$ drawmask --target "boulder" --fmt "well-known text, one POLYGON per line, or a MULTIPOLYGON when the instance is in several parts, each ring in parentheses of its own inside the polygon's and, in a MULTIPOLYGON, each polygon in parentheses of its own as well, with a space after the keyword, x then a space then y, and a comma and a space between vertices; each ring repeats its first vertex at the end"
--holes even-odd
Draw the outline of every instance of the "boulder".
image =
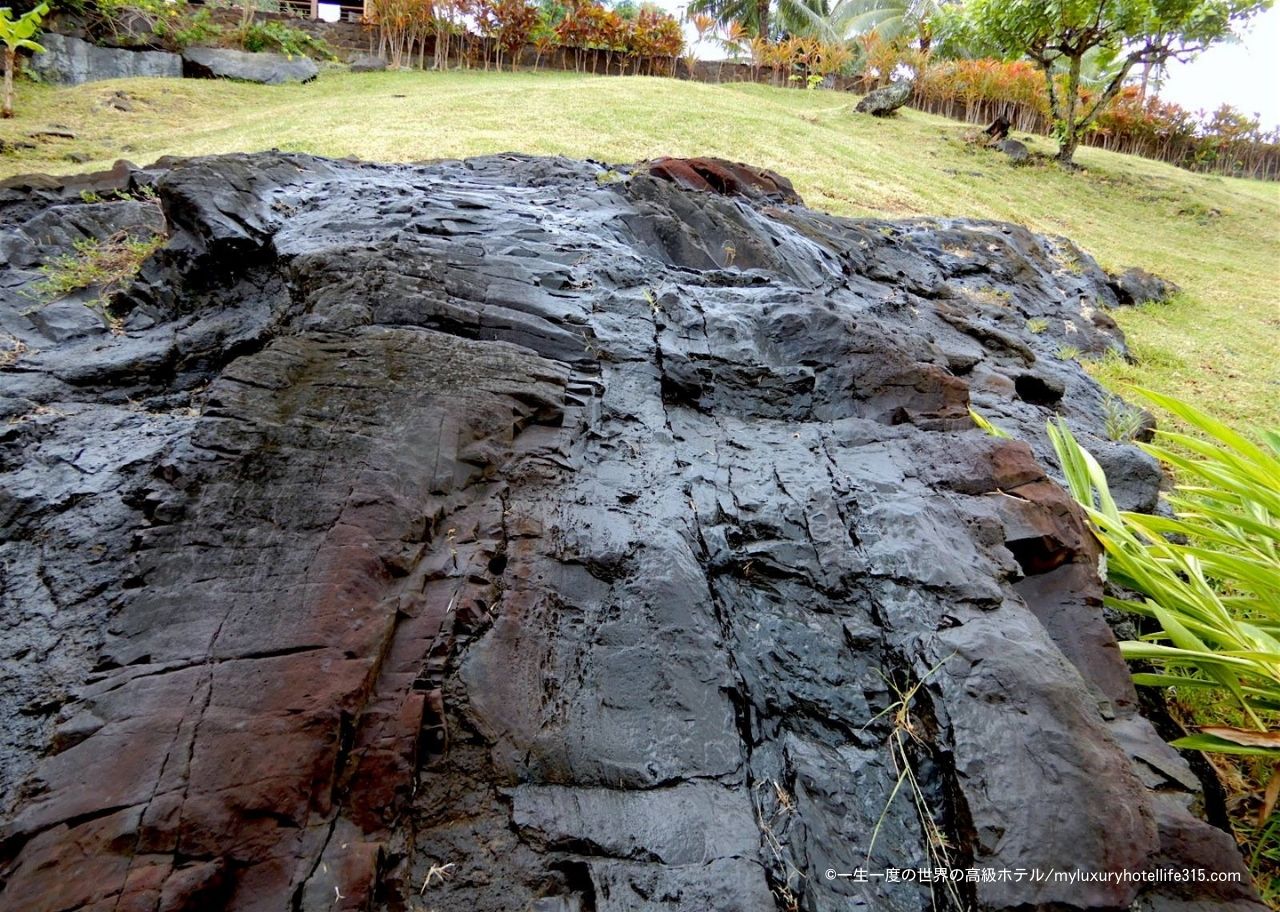
POLYGON ((381 55, 369 54, 359 54, 350 59, 349 67, 352 72, 374 72, 386 70, 388 66, 387 61, 381 55))
POLYGON ((1030 153, 1026 145, 1019 141, 1011 139, 1004 139, 994 144, 993 148, 1007 155, 1012 162, 1016 164, 1020 164, 1028 161, 1030 157, 1030 153))
POLYGON ((1108 283, 1115 293, 1119 303, 1123 306, 1131 306, 1149 303, 1165 303, 1181 290, 1178 285, 1140 268, 1129 268, 1118 274, 1110 275, 1108 283))
POLYGON ((871 91, 858 102, 855 108, 857 112, 870 114, 876 116, 888 116, 895 112, 909 101, 914 87, 911 80, 899 80, 871 91))
POLYGON ((183 75, 182 59, 176 54, 162 51, 99 47, 77 38, 53 33, 41 35, 39 41, 46 48, 45 53, 33 55, 27 64, 39 77, 48 82, 64 85, 73 85, 102 80, 150 76, 178 78, 183 75))
POLYGON ((314 80, 318 74, 318 67, 314 61, 304 56, 291 57, 272 53, 254 53, 222 48, 192 47, 183 52, 182 58, 184 75, 195 78, 220 78, 271 85, 278 85, 292 82, 305 83, 314 80))
POLYGON ((1097 547, 1055 474, 1044 422, 1057 414, 1094 450, 1105 445, 1104 391, 1057 347, 1123 351, 1123 337, 1098 314, 1114 296, 1088 253, 1015 225, 954 219, 853 220, 804 209, 777 176, 736 163, 672 159, 638 168, 512 154, 410 167, 267 152, 153 165, 161 206, 133 200, 79 206, 54 177, 9 182, 0 216, 0 327, 12 337, 0 376, 0 621, 0 906, 25 912, 463 909, 652 912, 773 910, 923 912, 940 907, 942 884, 854 875, 953 868, 958 907, 988 912, 1206 909, 1263 912, 1231 836, 1195 816, 1201 784, 1143 715, 1102 609, 1097 547), (125 332, 89 334, 24 318, 42 265, 76 237, 149 229, 162 216, 169 240, 111 305, 125 332), (971 406, 1015 438, 999 440, 972 425, 971 406), (919 792, 902 781, 894 744, 905 744, 919 792), (1176 878, 1190 868, 1241 876, 1236 883, 1176 878), (911 694, 910 732, 895 727, 903 693, 911 694))

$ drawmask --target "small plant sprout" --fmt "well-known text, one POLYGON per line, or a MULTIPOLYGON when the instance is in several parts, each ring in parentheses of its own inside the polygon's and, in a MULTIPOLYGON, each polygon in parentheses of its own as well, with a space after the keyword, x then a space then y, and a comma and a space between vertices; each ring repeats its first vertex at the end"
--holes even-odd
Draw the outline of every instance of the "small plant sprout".
POLYGON ((1108 438, 1116 442, 1128 442, 1134 440, 1141 432, 1144 426, 1145 415, 1141 410, 1129 405, 1115 395, 1108 395, 1103 402, 1104 427, 1108 438))
POLYGON ((1056 351, 1056 356, 1059 360, 1066 361, 1074 361, 1078 359, 1083 352, 1079 347, 1072 345, 1063 345, 1056 351))
POLYGON ((13 79, 17 50, 24 49, 36 53, 43 53, 45 48, 32 39, 39 32, 42 19, 51 9, 46 1, 17 19, 13 19, 11 9, 7 7, 0 8, 0 39, 4 44, 4 94, 2 116, 7 119, 13 117, 13 79))
POLYGON ((969 414, 974 424, 988 434, 989 436, 998 438, 1011 439, 1012 435, 1003 429, 993 424, 987 419, 970 407, 969 414))
POLYGON ((1026 329, 1033 334, 1043 334, 1049 327, 1049 321, 1043 318, 1033 318, 1026 321, 1026 329))

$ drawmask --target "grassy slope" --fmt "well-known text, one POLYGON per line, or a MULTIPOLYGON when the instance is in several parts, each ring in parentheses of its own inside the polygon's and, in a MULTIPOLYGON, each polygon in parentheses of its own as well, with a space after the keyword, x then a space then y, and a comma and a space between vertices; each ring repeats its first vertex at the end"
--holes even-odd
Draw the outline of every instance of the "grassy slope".
POLYGON ((1013 168, 999 155, 967 147, 957 123, 911 111, 886 122, 850 114, 850 96, 743 85, 716 86, 647 78, 588 78, 571 74, 419 73, 350 74, 333 71, 309 86, 263 87, 189 80, 135 80, 61 89, 23 84, 19 92, 17 119, 0 124, 0 139, 26 141, 28 132, 56 123, 75 130, 76 140, 43 140, 39 149, 0 157, 0 174, 37 170, 65 172, 105 166, 121 154, 142 163, 164 154, 199 154, 272 148, 391 161, 463 156, 513 150, 626 162, 663 155, 717 155, 770 167, 790 177, 809 205, 844 215, 988 217, 1025 223, 1036 230, 1069 236, 1110 268, 1137 264, 1180 283, 1187 293, 1173 305, 1120 313, 1141 364, 1099 364, 1104 381, 1137 381, 1196 402, 1233 421, 1280 425, 1280 186, 1190 174, 1161 164, 1090 149, 1078 153, 1087 173, 1066 174, 1051 166, 1013 168), (119 89, 129 92, 135 109, 128 113, 102 108, 101 101, 119 89), (68 161, 71 151, 92 156, 86 165, 68 161))

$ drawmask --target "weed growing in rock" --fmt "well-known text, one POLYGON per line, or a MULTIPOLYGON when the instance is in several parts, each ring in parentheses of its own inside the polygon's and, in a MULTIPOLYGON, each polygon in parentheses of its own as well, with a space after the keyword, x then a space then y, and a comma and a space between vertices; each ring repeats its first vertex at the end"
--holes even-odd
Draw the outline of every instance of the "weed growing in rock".
POLYGON ((1074 361, 1078 359, 1082 353, 1079 347, 1071 345, 1063 345, 1056 351, 1056 356, 1059 360, 1066 361, 1074 361))
POLYGON ((8 367, 15 363, 26 351, 27 347, 23 341, 15 336, 5 333, 5 338, 0 339, 0 368, 8 367))
POLYGON ((163 245, 165 237, 159 234, 148 238, 136 238, 125 232, 120 232, 104 240, 89 237, 74 244, 75 253, 58 256, 42 268, 44 279, 37 285, 37 291, 47 302, 83 289, 99 288, 99 302, 105 302, 122 289, 137 274, 145 260, 163 245))
POLYGON ((1079 257, 1075 252, 1068 250, 1060 251, 1059 262, 1063 271, 1072 275, 1081 275, 1084 271, 1084 267, 1079 257))
POLYGON ((968 297, 977 303, 1005 307, 1010 304, 1012 297, 1010 292, 993 288, 988 286, 976 289, 967 289, 968 297))
POLYGON ((1109 395, 1103 401, 1104 425, 1108 438, 1117 442, 1128 442, 1134 440, 1142 430, 1144 425, 1144 415, 1142 411, 1131 406, 1118 397, 1109 395))
POLYGON ((783 845, 790 816, 795 810, 795 798, 775 779, 766 779, 755 783, 752 795, 757 823, 777 864, 786 870, 786 882, 774 886, 772 891, 787 912, 798 912, 799 906, 795 891, 798 882, 806 876, 792 864, 787 857, 783 845))
POLYGON ((1026 321, 1026 329, 1033 334, 1042 334, 1049 328, 1049 324, 1047 320, 1043 318, 1034 318, 1026 321))
MULTIPOLYGON (((891 718, 892 730, 889 739, 890 752, 898 775, 895 785, 873 830, 866 854, 867 866, 870 866, 871 854, 883 822, 899 792, 906 786, 912 799, 926 839, 926 849, 933 867, 953 868, 949 840, 937 822, 914 772, 911 754, 918 747, 927 747, 922 731, 922 726, 911 711, 911 706, 922 687, 947 662, 948 656, 928 670, 926 674, 905 690, 886 676, 885 681, 897 698, 869 721, 868 725, 885 716, 891 718)), ((954 909, 965 909, 964 904, 954 885, 947 880, 944 887, 954 909)))

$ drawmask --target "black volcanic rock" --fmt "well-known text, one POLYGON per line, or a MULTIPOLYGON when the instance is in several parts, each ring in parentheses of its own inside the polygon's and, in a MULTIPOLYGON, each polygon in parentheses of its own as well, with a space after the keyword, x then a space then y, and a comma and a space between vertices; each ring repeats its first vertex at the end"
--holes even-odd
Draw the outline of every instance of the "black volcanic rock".
POLYGON ((855 112, 865 113, 880 117, 888 116, 894 114, 910 100, 914 87, 913 83, 910 79, 895 81, 883 86, 870 90, 855 106, 855 112))
POLYGON ((1105 449, 1101 390, 1057 349, 1122 350, 1106 275, 1070 243, 993 222, 846 220, 781 201, 782 179, 714 160, 617 171, 582 162, 502 156, 424 166, 383 166, 272 154, 177 161, 101 180, 157 181, 159 198, 78 205, 58 181, 29 179, 0 187, 1 450, 0 908, 38 912, 73 910, 653 910, 1040 909, 1261 910, 1230 836, 1193 817, 1200 783, 1144 718, 1101 608, 1095 549, 1071 500, 1052 480, 1044 420, 1062 414, 1090 447, 1105 449), (113 304, 121 332, 81 332, 31 311, 40 270, 75 234, 109 237, 162 224, 169 240, 113 304), (1239 873, 1242 883, 1174 882, 1160 873, 1188 867, 1239 873), (995 439, 972 426, 970 406, 1020 439, 995 439), (1147 874, 1149 880, 1071 880, 1049 872, 1147 874), (943 866, 974 875, 930 884, 917 871, 943 866))
POLYGON ((1130 305, 1140 305, 1148 303, 1165 303, 1180 291, 1176 284, 1163 279, 1137 267, 1133 267, 1111 277, 1110 284, 1121 306, 1130 305))

